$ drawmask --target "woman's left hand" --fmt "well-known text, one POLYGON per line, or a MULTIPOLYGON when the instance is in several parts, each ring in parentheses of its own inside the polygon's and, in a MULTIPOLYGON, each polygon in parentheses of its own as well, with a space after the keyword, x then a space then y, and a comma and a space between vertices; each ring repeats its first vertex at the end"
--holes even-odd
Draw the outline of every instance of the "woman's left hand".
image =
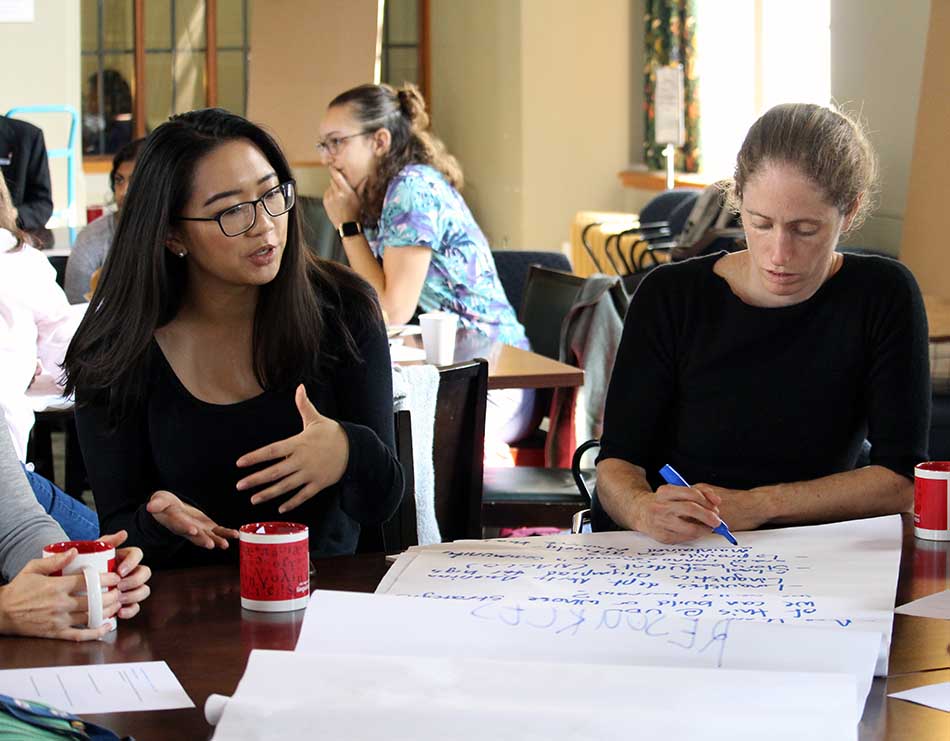
POLYGON ((355 189, 349 184, 343 175, 337 168, 329 167, 331 181, 323 196, 323 205, 328 217, 337 230, 343 222, 358 221, 361 209, 359 196, 355 189))
POLYGON ((349 441, 342 427, 335 421, 320 414, 308 399, 304 385, 299 385, 296 391, 295 400, 304 427, 301 433, 251 452, 238 459, 237 466, 243 468, 267 461, 279 459, 276 463, 239 481, 235 488, 243 490, 269 483, 273 485, 251 496, 251 504, 259 504, 298 488, 298 492, 279 507, 280 514, 292 510, 325 488, 340 481, 346 469, 349 451, 349 441))
POLYGON ((141 564, 143 553, 141 549, 136 547, 118 548, 127 538, 127 533, 124 529, 114 534, 101 536, 100 540, 116 548, 117 564, 118 573, 121 579, 118 585, 121 607, 118 612, 118 617, 125 619, 133 617, 140 611, 140 603, 150 595, 150 588, 146 583, 152 574, 149 567, 141 564))

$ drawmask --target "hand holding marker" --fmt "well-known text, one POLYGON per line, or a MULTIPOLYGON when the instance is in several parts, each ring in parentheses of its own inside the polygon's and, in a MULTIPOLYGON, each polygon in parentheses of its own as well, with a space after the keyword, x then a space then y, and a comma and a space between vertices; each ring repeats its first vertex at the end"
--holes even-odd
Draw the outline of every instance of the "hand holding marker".
MULTIPOLYGON (((676 486, 680 486, 689 488, 689 485, 668 463, 660 469, 659 473, 667 483, 676 486)), ((711 531, 721 535, 734 545, 738 545, 737 541, 731 533, 725 522, 720 519, 720 524, 711 531)))

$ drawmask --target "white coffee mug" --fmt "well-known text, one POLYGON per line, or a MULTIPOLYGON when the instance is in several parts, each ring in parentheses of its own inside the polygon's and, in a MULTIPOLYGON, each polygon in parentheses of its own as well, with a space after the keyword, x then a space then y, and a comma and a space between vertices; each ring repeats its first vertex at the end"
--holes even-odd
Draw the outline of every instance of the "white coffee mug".
POLYGON ((450 365, 454 360, 455 346, 458 318, 456 314, 438 311, 419 314, 419 321, 427 363, 440 366, 450 365))
POLYGON ((100 573, 117 572, 116 552, 114 547, 102 541, 94 541, 67 541, 50 544, 44 547, 42 557, 47 558, 64 553, 74 548, 78 551, 77 556, 61 571, 53 575, 69 575, 82 573, 85 579, 88 604, 88 619, 86 627, 97 628, 107 622, 110 626, 110 631, 114 631, 118 625, 115 616, 104 620, 102 595, 106 589, 102 589, 100 573))

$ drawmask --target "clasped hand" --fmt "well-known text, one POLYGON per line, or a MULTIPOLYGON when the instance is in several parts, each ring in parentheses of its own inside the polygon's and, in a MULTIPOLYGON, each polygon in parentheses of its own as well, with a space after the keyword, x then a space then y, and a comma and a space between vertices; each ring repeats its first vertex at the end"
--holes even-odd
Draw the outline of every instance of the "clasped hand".
POLYGON ((344 474, 348 460, 349 447, 348 438, 339 423, 320 414, 307 397, 304 385, 299 385, 294 398, 303 424, 302 432, 289 438, 263 447, 241 457, 237 462, 238 467, 247 467, 273 460, 277 462, 240 480, 236 488, 241 491, 255 487, 272 484, 250 497, 252 505, 265 502, 295 489, 301 489, 278 508, 280 514, 292 510, 325 488, 338 482, 344 474))
POLYGON ((636 529, 663 543, 672 544, 693 540, 706 535, 725 520, 733 532, 755 529, 765 522, 761 501, 764 493, 762 489, 734 490, 699 482, 689 487, 665 485, 659 487, 652 495, 644 497, 639 508, 636 524, 636 529))
MULTIPOLYGON (((73 548, 65 553, 29 561, 11 582, 0 590, 0 632, 22 635, 82 641, 100 638, 109 631, 108 622, 97 628, 73 627, 87 623, 88 601, 85 595, 86 583, 83 574, 58 575, 78 554, 73 548)), ((138 548, 118 548, 126 540, 127 532, 120 532, 98 538, 117 549, 117 574, 105 573, 100 576, 102 588, 109 590, 102 595, 103 618, 119 617, 125 620, 139 613, 141 602, 151 594, 147 582, 151 575, 150 569, 141 563, 143 552, 138 548)))

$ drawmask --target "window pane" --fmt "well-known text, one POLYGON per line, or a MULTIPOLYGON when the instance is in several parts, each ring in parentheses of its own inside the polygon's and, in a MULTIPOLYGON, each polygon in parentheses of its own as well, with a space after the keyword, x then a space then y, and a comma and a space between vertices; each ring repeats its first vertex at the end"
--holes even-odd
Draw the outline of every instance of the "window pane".
POLYGON ((144 4, 145 8, 144 30, 146 49, 171 49, 171 5, 170 0, 149 0, 144 4))
POLYGON ((84 82, 83 103, 83 152, 91 154, 106 154, 113 153, 130 141, 134 130, 132 97, 130 82, 133 78, 134 58, 133 54, 113 54, 103 56, 103 70, 101 82, 98 75, 98 62, 95 56, 82 57, 82 73, 84 82))
POLYGON ((205 57, 205 52, 177 51, 175 58, 175 86, 174 113, 185 112, 206 106, 205 57))
POLYGON ((245 46, 243 10, 244 4, 243 0, 218 0, 217 7, 217 47, 241 47, 245 46))
POLYGON ((134 11, 133 0, 105 0, 103 6, 103 50, 130 51, 134 48, 134 11))
POLYGON ((386 30, 388 35, 384 35, 389 44, 418 43, 418 0, 386 0, 386 18, 387 26, 386 30))
POLYGON ((168 119, 172 111, 171 98, 172 94, 171 53, 147 53, 146 60, 147 94, 145 107, 146 113, 146 130, 149 132, 168 119))
POLYGON ((217 55, 218 67, 218 78, 217 105, 235 113, 244 115, 246 114, 244 67, 244 53, 240 51, 219 51, 217 55))
POLYGON ((205 47, 205 5, 204 0, 175 0, 175 26, 176 48, 180 50, 200 49, 205 47))
POLYGON ((387 77, 385 81, 395 86, 402 86, 405 82, 418 83, 418 50, 414 48, 390 48, 388 52, 387 77))
POLYGON ((98 51, 98 0, 82 0, 81 9, 81 49, 83 52, 90 51, 98 51))

